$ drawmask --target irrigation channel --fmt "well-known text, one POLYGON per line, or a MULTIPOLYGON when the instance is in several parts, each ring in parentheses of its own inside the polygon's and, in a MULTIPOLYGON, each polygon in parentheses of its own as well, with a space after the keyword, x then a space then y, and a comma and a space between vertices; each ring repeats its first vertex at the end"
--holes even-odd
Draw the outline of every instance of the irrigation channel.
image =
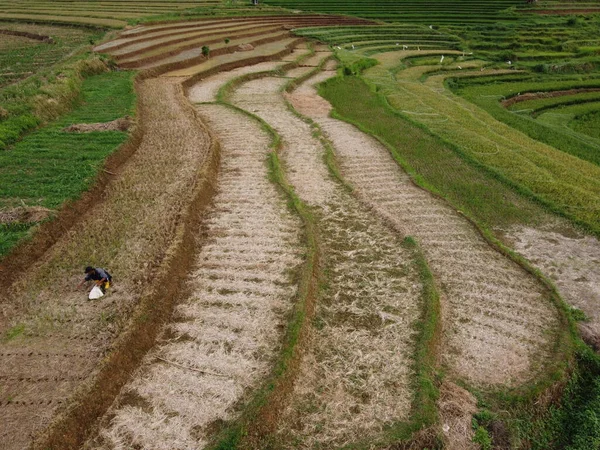
MULTIPOLYGON (((3 390, 0 406, 0 440, 16 450, 37 441, 48 447, 102 449, 153 448, 205 448, 233 424, 251 424, 247 448, 269 442, 277 448, 333 448, 356 444, 380 447, 390 444, 387 432, 410 421, 417 407, 417 353, 427 294, 421 267, 428 264, 440 292, 442 333, 436 348, 449 381, 487 389, 516 388, 531 383, 554 362, 559 317, 545 288, 519 266, 491 247, 465 217, 431 194, 416 187, 381 144, 350 125, 329 117, 330 105, 316 94, 315 84, 335 74, 329 50, 280 33, 268 36, 246 56, 227 48, 208 59, 181 49, 165 53, 163 65, 154 63, 139 81, 141 136, 138 149, 118 173, 100 205, 82 219, 82 231, 68 232, 14 288, 14 301, 3 306, 3 331, 16 322, 26 324, 27 334, 1 344, 0 351, 10 364, 0 367, 3 390), (78 277, 71 268, 87 258, 79 250, 91 234, 104 237, 96 259, 110 258, 119 288, 98 303, 81 302, 70 286, 78 277), (128 355, 123 373, 107 376, 117 355, 128 355), (149 334, 135 356, 126 346, 138 336, 149 334), (163 275, 154 281, 145 277, 150 270, 163 275), (294 79, 299 86, 285 92, 294 79), (50 276, 61 284, 48 286, 50 276), (99 406, 85 403, 98 397, 99 406), (56 287, 69 294, 56 296, 56 287)), ((166 25, 130 30, 103 48, 124 49, 132 38, 136 43, 185 31, 173 29, 166 25)), ((452 440, 452 428, 465 425, 447 420, 447 439, 452 440)), ((318 23, 322 19, 308 16, 303 23, 318 23)))

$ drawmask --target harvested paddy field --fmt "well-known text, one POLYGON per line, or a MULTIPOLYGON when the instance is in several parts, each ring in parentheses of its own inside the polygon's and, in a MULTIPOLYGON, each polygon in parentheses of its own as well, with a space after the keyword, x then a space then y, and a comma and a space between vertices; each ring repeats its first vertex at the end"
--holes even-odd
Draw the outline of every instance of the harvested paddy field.
POLYGON ((401 238, 374 217, 331 177, 323 160, 324 149, 320 141, 312 135, 311 127, 289 111, 280 92, 287 79, 266 77, 243 84, 231 96, 232 103, 261 117, 280 134, 283 141, 282 160, 290 183, 301 198, 313 208, 324 257, 323 270, 327 275, 326 286, 317 304, 297 377, 297 382, 281 417, 274 437, 279 448, 339 447, 368 438, 383 439, 383 430, 409 420, 412 405, 415 371, 412 359, 416 344, 416 333, 413 326, 419 319, 422 306, 420 283, 411 251, 403 247, 401 238))
MULTIPOLYGON (((310 3, 307 7, 396 22, 381 24, 366 19, 206 1, 53 2, 12 0, 0 5, 0 14, 9 16, 0 55, 13 65, 22 53, 33 77, 19 85, 20 71, 7 72, 9 107, 0 110, 0 137, 10 169, 0 174, 13 180, 18 157, 37 164, 28 152, 57 163, 38 137, 82 141, 80 166, 88 143, 111 142, 108 133, 68 134, 67 125, 102 127, 131 111, 113 116, 83 96, 72 117, 94 111, 84 120, 62 125, 53 106, 63 93, 76 105, 78 93, 90 90, 87 77, 102 71, 107 83, 135 81, 138 104, 129 141, 117 151, 118 165, 90 167, 104 179, 92 189, 98 200, 54 236, 28 269, 10 275, 9 292, 0 302, 0 440, 2 448, 171 449, 267 449, 401 448, 589 450, 597 436, 600 360, 592 349, 600 348, 598 209, 597 130, 596 38, 580 40, 598 27, 593 18, 528 18, 532 32, 519 22, 514 0, 492 5, 439 3, 433 8, 418 1, 401 5, 310 3), (107 295, 93 302, 74 288, 87 264, 108 269, 115 281, 107 295), (24 35, 22 19, 128 28, 102 37, 104 31, 65 28, 50 53, 53 24, 39 29, 39 37, 24 35), (93 48, 102 54, 89 63, 84 51, 93 48), (29 108, 20 109, 21 98, 33 99, 29 108), (110 72, 114 66, 141 72, 110 72), (542 29, 556 25, 556 36, 542 29)), ((64 196, 30 195, 40 183, 34 182, 0 199, 14 209, 0 211, 0 217, 21 239, 35 223, 63 214, 64 196)), ((93 100, 123 111, 126 103, 98 96, 93 100)), ((293 0, 271 0, 283 6, 293 0)))
POLYGON ((333 75, 324 71, 290 95, 290 101, 298 106, 298 111, 316 121, 332 144, 339 162, 341 173, 352 185, 361 199, 402 234, 413 236, 419 241, 434 275, 438 278, 445 300, 443 304, 444 338, 442 348, 443 362, 455 376, 480 386, 493 385, 516 386, 533 381, 556 356, 554 352, 555 336, 560 328, 558 314, 545 288, 516 264, 492 248, 466 219, 440 200, 413 185, 408 176, 402 172, 383 145, 346 123, 329 117, 323 101, 317 94, 313 85, 333 75))
MULTIPOLYGON (((138 149, 108 187, 104 198, 82 218, 77 228, 66 234, 32 267, 12 284, 8 298, 1 305, 0 329, 4 337, 0 345, 3 363, 0 367, 2 386, 0 393, 0 435, 5 448, 22 448, 39 436, 57 414, 68 410, 76 399, 86 401, 86 408, 93 410, 103 397, 86 398, 97 377, 106 376, 106 370, 118 373, 128 367, 110 367, 110 356, 126 336, 134 310, 144 304, 143 298, 152 294, 153 282, 175 251, 170 247, 176 234, 181 232, 182 220, 190 206, 200 177, 200 170, 209 158, 209 137, 196 120, 178 84, 155 79, 139 84, 139 111, 143 135, 138 149), (89 302, 85 293, 75 289, 85 266, 90 264, 108 268, 116 280, 113 291, 99 301, 89 302), (180 149, 175 155, 172 148, 180 149)), ((141 343, 137 340, 130 343, 133 349, 141 343)))
POLYGON ((235 418, 251 393, 272 370, 273 362, 279 351, 295 296, 294 273, 303 252, 299 221, 287 208, 283 196, 269 180, 266 159, 269 149, 269 137, 253 119, 220 105, 204 105, 196 107, 220 143, 222 164, 213 205, 205 217, 203 229, 197 240, 197 253, 185 283, 185 294, 161 340, 123 391, 108 414, 106 427, 101 430, 96 443, 88 448, 203 448, 215 430, 215 424, 235 418))

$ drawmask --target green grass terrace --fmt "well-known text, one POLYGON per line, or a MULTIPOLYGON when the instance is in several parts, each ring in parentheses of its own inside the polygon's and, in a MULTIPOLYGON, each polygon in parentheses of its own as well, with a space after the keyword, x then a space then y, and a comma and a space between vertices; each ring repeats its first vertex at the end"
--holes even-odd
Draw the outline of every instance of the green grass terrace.
POLYGON ((442 0, 435 3, 423 0, 407 0, 403 1, 383 0, 376 2, 328 0, 309 0, 305 1, 291 0, 266 0, 265 3, 269 5, 315 12, 352 15, 377 20, 395 22, 414 22, 434 25, 444 23, 491 23, 501 19, 506 20, 516 19, 517 17, 501 12, 523 3, 517 0, 481 1, 468 0, 464 1, 442 0))

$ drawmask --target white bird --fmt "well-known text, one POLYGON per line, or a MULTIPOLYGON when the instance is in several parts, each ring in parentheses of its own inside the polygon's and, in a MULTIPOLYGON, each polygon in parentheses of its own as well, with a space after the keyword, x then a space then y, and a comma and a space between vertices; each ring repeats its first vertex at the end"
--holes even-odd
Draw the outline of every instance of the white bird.
POLYGON ((444 55, 442 55, 440 61, 440 65, 442 63, 444 59, 444 55))
POLYGON ((432 29, 433 29, 433 25, 430 25, 429 28, 432 29))
POLYGON ((356 48, 355 47, 353 43, 352 45, 352 49, 356 48))
POLYGON ((396 46, 399 46, 399 43, 396 43, 396 46))
POLYGON ((458 68, 461 70, 462 70, 462 68, 459 64, 458 68))
POLYGON ((335 47, 339 50, 341 50, 341 47, 339 46, 335 47))
POLYGON ((511 65, 512 63, 509 59, 507 62, 508 65, 511 65))
POLYGON ((417 50, 420 51, 420 47, 418 46, 417 45, 417 50))
POLYGON ((408 48, 408 46, 407 45, 403 45, 403 50, 407 50, 408 48))

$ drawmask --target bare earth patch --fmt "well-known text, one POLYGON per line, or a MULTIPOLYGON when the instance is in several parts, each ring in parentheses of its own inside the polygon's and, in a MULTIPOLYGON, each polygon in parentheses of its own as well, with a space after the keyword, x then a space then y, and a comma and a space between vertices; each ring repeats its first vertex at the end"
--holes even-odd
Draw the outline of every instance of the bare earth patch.
POLYGON ((143 364, 123 391, 104 421, 99 437, 86 448, 128 449, 133 448, 175 449, 203 448, 216 430, 215 426, 236 416, 238 407, 268 374, 277 355, 295 294, 292 272, 301 261, 300 223, 287 209, 285 201, 267 178, 266 156, 269 150, 269 139, 258 123, 239 113, 220 105, 201 105, 198 109, 221 142, 222 168, 213 208, 208 214, 205 228, 198 238, 197 257, 186 281, 187 296, 178 306, 162 340, 147 356, 143 364))
POLYGON ((438 404, 440 419, 441 433, 446 444, 444 448, 448 450, 479 450, 480 446, 472 441, 474 433, 472 426, 472 415, 478 411, 477 404, 477 400, 471 393, 457 385, 449 381, 445 381, 440 388, 440 395, 438 400, 438 404))
MULTIPOLYGON (((535 379, 548 361, 552 361, 553 337, 559 326, 557 312, 543 287, 520 267, 491 248, 470 223, 445 203, 413 185, 407 175, 399 168, 385 147, 347 123, 324 116, 322 100, 317 100, 315 109, 306 106, 306 96, 311 94, 317 99, 316 90, 308 84, 296 92, 303 97, 303 112, 317 121, 333 144, 344 176, 355 187, 358 194, 371 208, 403 234, 414 236, 420 242, 429 264, 445 296, 442 313, 444 322, 443 362, 450 370, 451 374, 477 385, 495 385, 514 386, 535 379)), ((310 80, 313 85, 331 75, 323 74, 310 80)))
POLYGON ((600 89, 596 88, 584 88, 580 89, 573 89, 557 91, 536 92, 528 93, 523 94, 514 96, 501 102, 502 106, 509 107, 516 103, 531 100, 542 98, 552 98, 564 96, 568 96, 578 94, 590 92, 595 92, 600 91, 600 89))
MULTIPOLYGON (((282 154, 287 177, 298 194, 315 209, 327 275, 327 286, 317 305, 314 323, 309 332, 309 342, 288 407, 281 418, 277 434, 278 448, 333 448, 377 436, 386 427, 408 419, 411 407, 413 370, 411 360, 415 345, 412 324, 419 318, 420 284, 408 251, 403 249, 399 237, 364 208, 346 191, 331 179, 323 160, 323 148, 319 140, 313 137, 311 127, 289 111, 279 91, 286 79, 264 78, 243 84, 233 95, 233 103, 260 116, 279 132, 285 142, 282 154)), ((312 68, 302 68, 301 74, 312 68)))

